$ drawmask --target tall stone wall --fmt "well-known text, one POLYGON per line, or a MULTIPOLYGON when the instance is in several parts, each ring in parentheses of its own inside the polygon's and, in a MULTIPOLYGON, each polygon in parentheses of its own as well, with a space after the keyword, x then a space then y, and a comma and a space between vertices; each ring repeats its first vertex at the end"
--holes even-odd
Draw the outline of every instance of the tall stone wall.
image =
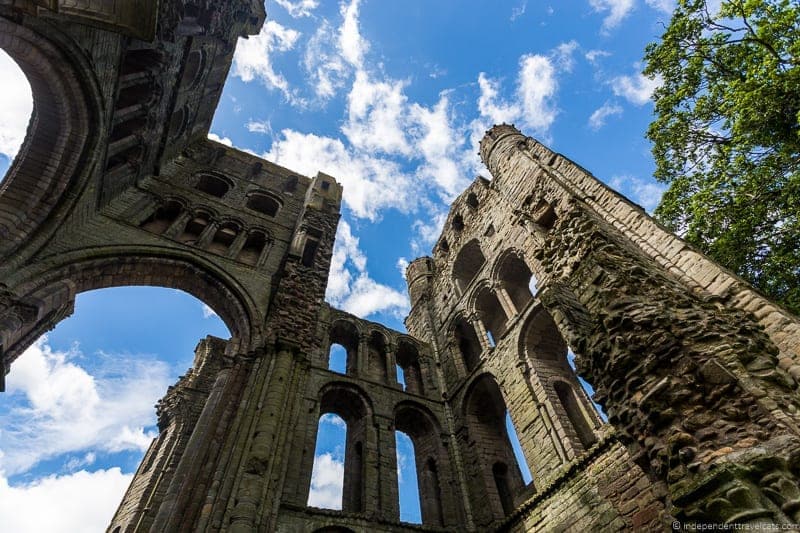
POLYGON ((321 172, 310 178, 205 138, 239 37, 255 34, 264 20, 263 5, 255 0, 228 2, 169 0, 108 12, 104 2, 0 2, 0 45, 19 61, 33 85, 36 112, 25 143, 0 191, 0 378, 35 338, 72 312, 75 295, 85 290, 124 285, 156 285, 186 290, 214 308, 231 330, 231 340, 205 339, 198 347, 194 368, 168 391, 158 408, 160 434, 151 446, 110 526, 109 531, 485 531, 658 529, 672 518, 707 523, 787 523, 798 520, 800 321, 652 221, 645 213, 573 163, 506 125, 491 128, 479 148, 493 179, 479 178, 455 201, 432 256, 412 261, 406 274, 411 305, 406 334, 350 315, 324 304, 342 192, 335 178, 321 172), (319 420, 333 413, 346 424, 342 510, 317 509, 308 504, 319 420), (395 432, 407 433, 414 444, 422 525, 400 522, 395 432), (348 352, 345 372, 331 371, 328 358, 334 343, 348 352), (511 426, 533 478, 527 483, 513 450, 511 426), (603 415, 586 392, 575 370, 592 385, 603 415))

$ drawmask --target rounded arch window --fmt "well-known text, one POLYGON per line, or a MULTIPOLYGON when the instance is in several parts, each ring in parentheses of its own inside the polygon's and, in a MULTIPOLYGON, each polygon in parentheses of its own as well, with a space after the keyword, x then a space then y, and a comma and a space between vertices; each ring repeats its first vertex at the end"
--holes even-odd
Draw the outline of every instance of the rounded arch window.
POLYGON ((476 194, 474 193, 470 193, 467 197, 467 198, 466 202, 468 206, 474 209, 476 209, 479 205, 479 201, 476 194))
POLYGON ((181 87, 184 89, 188 89, 194 87, 198 82, 202 76, 206 61, 206 52, 202 49, 197 49, 190 52, 187 57, 181 81, 181 87))
POLYGON ((170 138, 174 140, 184 134, 188 125, 189 114, 187 106, 185 105, 173 113, 169 123, 170 138))
POLYGON ((453 277, 456 285, 462 294, 484 265, 485 258, 476 239, 472 240, 463 247, 459 252, 453 264, 453 277))
POLYGON ((463 218, 460 214, 455 216, 452 222, 452 228, 457 232, 461 232, 464 228, 464 223, 463 218))
POLYGON ((250 209, 271 217, 275 217, 277 214, 281 206, 279 201, 269 194, 258 192, 254 192, 247 196, 246 207, 250 209))
POLYGON ((230 181, 214 174, 202 174, 198 176, 195 188, 207 194, 220 198, 225 196, 232 186, 230 181))

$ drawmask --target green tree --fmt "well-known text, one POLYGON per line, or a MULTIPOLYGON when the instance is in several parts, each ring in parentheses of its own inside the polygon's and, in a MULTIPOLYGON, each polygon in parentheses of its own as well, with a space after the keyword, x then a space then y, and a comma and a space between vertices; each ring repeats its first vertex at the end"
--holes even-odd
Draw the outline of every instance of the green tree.
POLYGON ((653 143, 657 179, 670 185, 655 213, 662 222, 796 314, 800 314, 800 68, 800 3, 796 0, 722 0, 718 12, 705 0, 680 0, 662 39, 647 46, 645 74, 664 81, 654 94, 656 117, 646 134, 653 143))

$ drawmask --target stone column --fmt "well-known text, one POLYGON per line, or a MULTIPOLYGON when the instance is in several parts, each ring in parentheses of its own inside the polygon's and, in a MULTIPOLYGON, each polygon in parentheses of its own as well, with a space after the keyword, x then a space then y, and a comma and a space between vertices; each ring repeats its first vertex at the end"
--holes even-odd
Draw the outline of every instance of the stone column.
POLYGON ((394 419, 385 416, 375 415, 375 427, 377 435, 378 467, 377 475, 379 486, 378 485, 379 514, 380 518, 386 521, 393 522, 399 521, 399 498, 397 473, 396 446, 394 419))

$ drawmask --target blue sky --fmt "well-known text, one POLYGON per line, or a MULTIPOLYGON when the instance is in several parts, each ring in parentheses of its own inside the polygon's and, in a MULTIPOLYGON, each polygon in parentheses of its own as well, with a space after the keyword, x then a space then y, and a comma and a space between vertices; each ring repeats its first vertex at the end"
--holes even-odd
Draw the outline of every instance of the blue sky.
MULTIPOLYGON (((644 133, 652 117, 651 91, 659 82, 641 77, 643 47, 660 36, 672 10, 670 0, 577 0, 565 1, 407 0, 403 3, 372 0, 268 0, 268 20, 260 34, 240 43, 211 131, 212 138, 255 153, 309 176, 323 170, 344 184, 343 218, 339 228, 327 296, 332 305, 401 330, 408 307, 402 271, 409 260, 429 253, 447 213, 449 202, 478 174, 487 175, 477 157, 477 141, 493 123, 510 122, 575 161, 647 209, 654 208, 664 188, 652 181, 653 162, 644 133)), ((155 430, 154 403, 191 363, 194 345, 205 335, 229 336, 223 324, 203 303, 175 290, 152 288, 120 288, 79 294, 75 313, 19 358, 8 377, 8 391, 0 397, 0 522, 15 531, 100 531, 106 526, 155 430), (35 512, 46 504, 51 513, 35 512)), ((0 68, 5 83, 0 108, 0 176, 4 174, 23 139, 31 107, 28 84, 10 59, 1 55, 0 68)), ((315 504, 336 507, 342 459, 343 422, 329 417, 322 421, 313 483, 315 504)), ((411 445, 400 438, 401 480, 413 488, 411 445)), ((405 502, 402 519, 414 520, 419 510, 405 502)))

